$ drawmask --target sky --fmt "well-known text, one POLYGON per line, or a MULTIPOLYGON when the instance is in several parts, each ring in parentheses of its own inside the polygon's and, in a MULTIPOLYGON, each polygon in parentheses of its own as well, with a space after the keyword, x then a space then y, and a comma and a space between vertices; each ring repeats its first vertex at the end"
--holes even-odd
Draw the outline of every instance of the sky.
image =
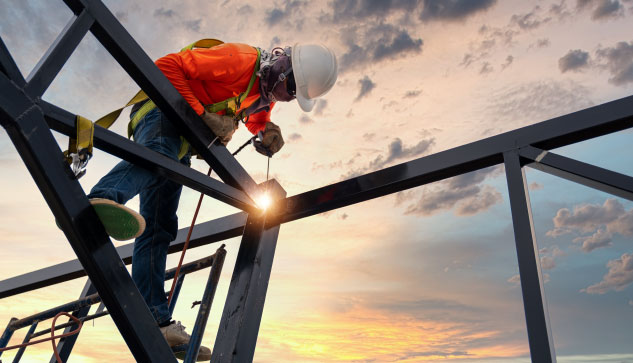
MULTIPOLYGON (((271 161, 271 175, 292 195, 633 94, 633 0, 451 0, 215 1, 107 0, 106 5, 153 60, 204 37, 266 48, 314 42, 326 44, 338 55, 339 80, 311 113, 303 113, 295 102, 277 105, 272 115, 287 143, 271 161)), ((503 165, 500 165, 282 225, 255 354, 257 362, 528 362, 529 354, 507 190, 503 165)), ((559 362, 633 362, 633 203, 527 168, 530 196, 554 344, 559 362)), ((1 280, 76 258, 3 128, 0 132, 0 239, 4 246, 1 280)), ((43 97, 47 101, 93 120, 126 103, 139 88, 92 36, 88 34, 43 97)), ((3 0, 0 9, 0 34, 25 76, 29 73, 72 16, 61 0, 3 0)), ((633 176, 629 130, 555 150, 559 154, 633 176)), ((134 361, 109 317, 85 325, 69 362, 134 361)), ((0 324, 77 298, 86 279, 78 280, 0 300, 0 324)), ((228 254, 203 343, 213 345, 239 244, 239 237, 226 241, 228 254)), ((173 317, 192 329, 196 311, 188 303, 199 299, 208 274, 205 270, 188 277, 173 317)), ((86 192, 119 160, 98 150, 80 183, 86 192)), ((257 182, 266 181, 266 159, 249 148, 236 157, 257 182)), ((181 229, 189 225, 199 194, 185 187, 178 210, 181 229)), ((238 210, 205 197, 199 222, 234 213, 238 210)), ((28 349, 23 361, 38 362, 51 356, 50 344, 28 349)), ((188 250, 186 262, 214 253, 218 244, 188 250)), ((233 152, 250 134, 241 127, 227 148, 233 152)), ((126 114, 111 129, 125 136, 126 114)), ((191 166, 205 173, 208 166, 197 159, 191 166)), ((54 134, 63 150, 68 138, 54 134)), ((11 343, 20 343, 24 332, 16 332, 11 343)), ((169 256, 168 266, 176 266, 178 256, 169 256)), ((138 209, 138 198, 127 204, 138 209)))

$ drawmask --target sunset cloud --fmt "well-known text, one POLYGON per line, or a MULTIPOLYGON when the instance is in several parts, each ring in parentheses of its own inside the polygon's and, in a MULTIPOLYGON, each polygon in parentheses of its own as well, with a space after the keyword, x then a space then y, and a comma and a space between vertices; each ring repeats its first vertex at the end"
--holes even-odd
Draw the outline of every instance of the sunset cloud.
POLYGON ((585 292, 589 294, 604 294, 612 290, 617 291, 622 291, 628 287, 633 281, 633 254, 624 253, 619 259, 611 260, 606 264, 609 270, 600 282, 590 286, 585 289, 581 290, 581 292, 585 292))

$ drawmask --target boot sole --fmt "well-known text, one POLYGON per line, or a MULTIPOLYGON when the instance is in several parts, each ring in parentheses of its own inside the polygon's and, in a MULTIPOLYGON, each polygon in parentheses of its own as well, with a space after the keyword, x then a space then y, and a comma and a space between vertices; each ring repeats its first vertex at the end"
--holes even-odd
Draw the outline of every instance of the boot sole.
MULTIPOLYGON (((139 236, 144 232, 146 225, 145 219, 140 214, 129 208, 110 200, 101 198, 93 198, 90 202, 103 225, 108 235, 112 238, 119 241, 123 241, 135 238, 139 236)), ((62 229, 57 219, 56 224, 59 229, 62 229)))
POLYGON ((110 200, 100 198, 90 199, 90 202, 105 228, 109 236, 116 240, 121 241, 132 239, 141 235, 145 229, 146 223, 144 219, 140 214, 129 208, 110 200))

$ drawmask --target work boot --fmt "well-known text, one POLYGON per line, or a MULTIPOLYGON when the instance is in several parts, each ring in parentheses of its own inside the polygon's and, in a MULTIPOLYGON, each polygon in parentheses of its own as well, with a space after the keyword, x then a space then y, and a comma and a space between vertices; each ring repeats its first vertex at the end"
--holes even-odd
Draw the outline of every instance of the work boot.
MULTIPOLYGON (((145 229, 146 225, 145 219, 138 213, 133 210, 111 200, 100 198, 92 198, 90 202, 101 221, 108 235, 116 240, 122 241, 132 239, 141 235, 145 229)), ((56 224, 59 229, 63 229, 56 219, 56 224)))
POLYGON ((122 241, 136 238, 142 234, 145 229, 146 225, 145 219, 138 213, 131 209, 123 205, 108 199, 98 198, 93 198, 90 202, 101 221, 108 235, 116 240, 122 241))
MULTIPOLYGON (((176 322, 172 322, 169 326, 161 327, 160 329, 167 342, 170 347, 173 347, 181 345, 188 345, 191 337, 188 333, 185 332, 185 327, 181 325, 180 321, 176 322)), ((201 345, 198 354, 197 361, 209 361, 211 358, 211 350, 207 347, 201 345)), ((178 351, 174 353, 176 357, 181 360, 185 358, 186 354, 186 350, 184 351, 178 351)))

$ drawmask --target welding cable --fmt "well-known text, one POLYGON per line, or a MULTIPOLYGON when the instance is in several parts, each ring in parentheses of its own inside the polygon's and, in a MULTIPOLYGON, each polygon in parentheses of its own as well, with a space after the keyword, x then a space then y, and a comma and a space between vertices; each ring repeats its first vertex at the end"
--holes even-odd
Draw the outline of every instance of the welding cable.
MULTIPOLYGON (((198 203, 193 216, 183 248, 178 265, 175 272, 167 302, 168 306, 170 304, 175 288, 176 284, 184 258, 187 249, 189 244, 191 235, 199 212, 204 195, 204 193, 201 193, 199 198, 198 203)), ((250 143, 254 142, 257 136, 253 136, 236 150, 232 155, 235 156, 250 143)), ((209 168, 207 176, 211 176, 212 168, 209 168)))
POLYGON ((55 343, 55 339, 68 337, 79 333, 81 329, 83 324, 81 320, 74 316, 66 312, 59 312, 53 319, 51 329, 51 337, 46 338, 21 344, 3 348, 0 349, 0 352, 24 347, 37 344, 48 341, 52 342, 53 349, 56 359, 58 363, 63 363, 58 351, 55 343), (55 336, 54 333, 56 320, 62 315, 66 316, 73 320, 77 323, 78 327, 70 332, 55 336))

